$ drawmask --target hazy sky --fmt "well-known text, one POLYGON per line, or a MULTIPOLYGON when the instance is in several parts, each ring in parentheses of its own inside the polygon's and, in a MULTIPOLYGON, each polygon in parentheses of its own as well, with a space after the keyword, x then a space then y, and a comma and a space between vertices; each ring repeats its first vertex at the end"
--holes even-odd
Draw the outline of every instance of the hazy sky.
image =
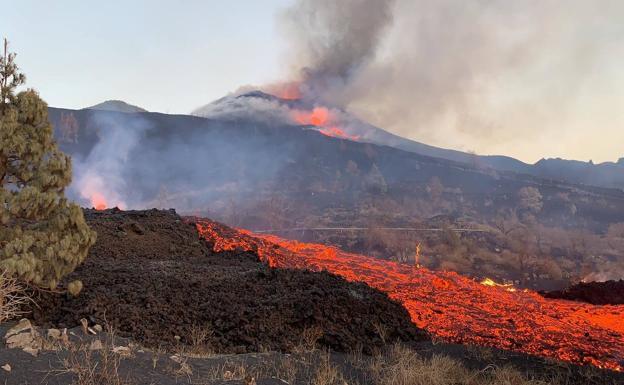
POLYGON ((36 88, 51 106, 74 108, 86 107, 108 99, 121 99, 152 111, 176 113, 187 113, 246 84, 258 84, 277 79, 282 69, 279 65, 281 41, 278 36, 275 20, 276 13, 292 2, 288 0, 183 0, 177 1, 145 0, 67 1, 20 0, 3 7, 0 13, 0 34, 9 39, 13 50, 18 53, 18 63, 27 76, 29 86, 36 88))
POLYGON ((341 36, 371 38, 360 29, 375 18, 366 14, 368 0, 246 0, 163 1, 159 0, 68 1, 18 0, 0 8, 0 35, 8 38, 31 87, 35 87, 52 107, 82 108, 109 99, 120 99, 153 111, 185 114, 242 86, 287 80, 294 65, 305 65, 308 58, 295 57, 293 47, 304 47, 295 35, 310 34, 329 53, 334 46, 365 48, 366 56, 343 90, 344 106, 361 117, 394 133, 433 145, 486 154, 505 154, 533 163, 542 157, 562 157, 582 160, 613 161, 624 155, 624 0, 435 0, 378 0, 393 4, 394 14, 378 43, 369 41, 331 43, 331 28, 341 36), (297 19, 285 33, 283 11, 295 3, 304 4, 310 30, 299 33, 297 19), (360 13, 355 17, 346 17, 353 10, 360 13))

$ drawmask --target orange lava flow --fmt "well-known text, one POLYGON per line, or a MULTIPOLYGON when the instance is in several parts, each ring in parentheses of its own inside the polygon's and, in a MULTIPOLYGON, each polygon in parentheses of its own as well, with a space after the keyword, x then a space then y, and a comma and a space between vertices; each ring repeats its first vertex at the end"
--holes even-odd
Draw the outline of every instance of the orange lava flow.
POLYGON ((197 227, 201 235, 218 251, 239 249, 256 253, 272 267, 306 269, 314 271, 326 270, 352 281, 361 281, 384 292, 404 305, 416 325, 449 342, 475 344, 522 352, 538 356, 554 358, 578 364, 587 364, 618 371, 624 370, 624 305, 612 306, 599 306, 562 300, 546 299, 534 292, 525 290, 513 291, 504 286, 482 284, 453 272, 439 272, 420 267, 396 263, 342 251, 337 248, 282 239, 271 235, 258 235, 245 230, 234 230, 208 220, 196 219, 197 227))
POLYGON ((321 129, 318 131, 327 136, 343 138, 353 140, 357 140, 361 137, 357 135, 349 135, 347 134, 342 130, 336 127, 330 127, 328 128, 321 129))

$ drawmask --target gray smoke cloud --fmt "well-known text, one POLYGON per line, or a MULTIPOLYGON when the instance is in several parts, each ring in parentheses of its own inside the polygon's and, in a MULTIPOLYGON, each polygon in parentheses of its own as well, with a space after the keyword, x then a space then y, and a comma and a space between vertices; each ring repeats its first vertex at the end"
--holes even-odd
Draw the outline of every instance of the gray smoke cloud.
POLYGON ((347 0, 341 2, 301 0, 286 13, 287 37, 292 45, 288 55, 294 68, 301 69, 304 91, 309 88, 321 101, 344 107, 366 120, 400 135, 439 146, 488 153, 508 154, 532 162, 544 156, 559 156, 589 160, 615 160, 623 154, 619 144, 624 138, 621 128, 624 122, 619 105, 624 93, 624 80, 617 74, 624 63, 624 24, 620 21, 624 10, 624 2, 613 0, 528 1, 484 0, 407 0, 385 1, 347 0))
POLYGON ((365 67, 374 56, 385 31, 392 23, 392 10, 395 0, 354 0, 344 1, 322 0, 301 0, 283 13, 282 22, 286 34, 290 39, 289 58, 297 74, 304 81, 302 91, 304 96, 322 100, 337 105, 344 99, 341 94, 361 69, 365 67))

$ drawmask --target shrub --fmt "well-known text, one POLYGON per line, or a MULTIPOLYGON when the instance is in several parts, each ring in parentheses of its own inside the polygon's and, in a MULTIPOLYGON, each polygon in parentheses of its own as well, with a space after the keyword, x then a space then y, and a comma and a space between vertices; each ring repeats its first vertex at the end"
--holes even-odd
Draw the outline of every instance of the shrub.
POLYGON ((21 314, 21 308, 28 300, 23 287, 15 278, 8 275, 7 273, 0 271, 0 325, 4 322, 15 318, 21 314))
POLYGON ((71 180, 71 159, 59 150, 54 140, 52 127, 48 120, 47 105, 33 89, 15 93, 16 87, 24 83, 25 79, 14 62, 15 54, 7 53, 7 43, 5 39, 4 54, 0 59, 0 268, 11 274, 36 285, 54 288, 62 277, 71 272, 84 260, 90 247, 95 242, 95 233, 89 229, 79 206, 69 203, 64 195, 64 190, 71 180))

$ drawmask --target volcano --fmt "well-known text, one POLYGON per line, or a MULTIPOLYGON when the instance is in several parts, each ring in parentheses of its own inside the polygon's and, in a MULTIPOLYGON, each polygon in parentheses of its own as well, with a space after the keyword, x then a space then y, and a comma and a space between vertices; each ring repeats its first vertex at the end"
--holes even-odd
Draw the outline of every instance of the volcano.
MULTIPOLYGON (((211 118, 228 118, 255 115, 265 119, 287 119, 289 111, 306 111, 310 113, 316 109, 323 109, 331 112, 338 127, 321 127, 321 132, 334 136, 387 146, 427 156, 476 165, 483 168, 529 174, 537 177, 559 180, 566 182, 605 187, 624 189, 624 158, 614 162, 595 163, 561 159, 542 159, 534 164, 529 164, 508 156, 498 155, 483 155, 432 146, 396 135, 366 122, 340 108, 319 104, 314 101, 298 99, 299 94, 291 92, 279 92, 280 97, 258 90, 253 90, 224 97, 193 111, 193 115, 211 118)), ((294 119, 300 123, 320 126, 309 121, 294 119)))

